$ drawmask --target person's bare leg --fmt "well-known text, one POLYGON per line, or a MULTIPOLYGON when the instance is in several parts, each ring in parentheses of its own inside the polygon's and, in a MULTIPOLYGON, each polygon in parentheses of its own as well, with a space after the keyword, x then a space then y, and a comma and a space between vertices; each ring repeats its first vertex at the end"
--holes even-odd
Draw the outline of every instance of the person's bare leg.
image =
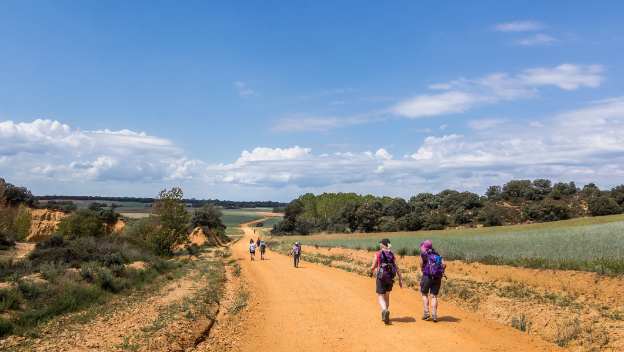
POLYGON ((428 295, 426 294, 422 294, 423 304, 423 319, 427 319, 429 316, 429 302, 428 295))
POLYGON ((432 295, 431 300, 431 304, 432 316, 434 321, 437 321, 437 312, 438 302, 437 295, 432 295))
POLYGON ((384 298, 386 306, 386 310, 389 310, 390 304, 390 292, 389 294, 388 292, 384 294, 384 298))
POLYGON ((387 310, 387 306, 385 298, 385 295, 381 294, 378 294, 378 302, 382 311, 383 311, 387 310))

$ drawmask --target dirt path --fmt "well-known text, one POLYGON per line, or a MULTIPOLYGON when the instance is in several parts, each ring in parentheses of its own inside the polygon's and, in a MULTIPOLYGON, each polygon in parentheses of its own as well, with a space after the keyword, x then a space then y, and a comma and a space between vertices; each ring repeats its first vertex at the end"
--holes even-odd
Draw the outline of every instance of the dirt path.
POLYGON ((552 345, 503 325, 480 320, 478 316, 442 302, 439 324, 419 320, 422 306, 420 297, 414 290, 396 288, 391 297, 392 326, 384 326, 380 319, 379 309, 376 299, 373 280, 339 270, 303 262, 297 270, 292 266, 291 258, 269 251, 267 260, 250 262, 247 247, 250 238, 255 238, 253 229, 248 224, 242 226, 246 236, 233 247, 234 257, 239 259, 252 296, 248 315, 253 318, 244 321, 241 351, 269 350, 274 351, 376 351, 380 350, 415 351, 439 350, 444 351, 553 351, 558 349, 552 345))

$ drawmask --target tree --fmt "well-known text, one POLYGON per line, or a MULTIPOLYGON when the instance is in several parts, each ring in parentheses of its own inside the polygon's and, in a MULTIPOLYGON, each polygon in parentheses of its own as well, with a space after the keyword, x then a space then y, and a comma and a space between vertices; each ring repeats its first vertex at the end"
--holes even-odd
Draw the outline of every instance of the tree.
POLYGON ((398 219, 398 225, 400 230, 411 231, 416 231, 422 229, 424 224, 424 220, 419 213, 412 212, 398 219))
POLYGON ((621 206, 624 206, 624 184, 612 188, 610 193, 612 198, 621 206))
POLYGON ((607 215, 618 214, 622 212, 621 208, 615 200, 606 196, 597 196, 599 197, 594 197, 589 200, 588 205, 589 211, 592 216, 598 216, 607 215))
POLYGON ((371 232, 376 230, 379 223, 380 219, 383 214, 383 205, 378 201, 371 202, 366 202, 360 205, 357 210, 355 215, 357 220, 358 226, 359 229, 365 232, 371 232))
POLYGON ((82 209, 62 219, 58 226, 58 233, 65 238, 70 240, 85 237, 100 237, 105 235, 105 228, 104 223, 100 218, 96 212, 86 209, 82 209))
POLYGON ((161 230, 157 234, 154 239, 155 248, 158 254, 169 255, 173 253, 173 248, 177 245, 185 242, 187 238, 186 231, 190 220, 190 216, 183 201, 183 190, 178 187, 174 187, 170 190, 164 189, 159 194, 158 200, 154 204, 153 212, 161 226, 161 230))
POLYGON ((530 180, 512 180, 505 184, 502 191, 502 197, 506 200, 513 202, 520 202, 526 200, 530 200, 534 199, 535 194, 530 180))
POLYGON ((535 179, 532 183, 532 187, 534 191, 533 193, 534 195, 534 200, 538 200, 542 199, 548 195, 552 192, 552 185, 550 180, 544 179, 535 179))
POLYGON ((479 211, 478 216, 478 221, 487 227, 492 226, 502 226, 505 222, 505 210, 501 207, 494 204, 488 204, 479 211))
POLYGON ((388 205, 384 207, 384 215, 393 217, 397 219, 404 216, 410 212, 410 207, 408 203, 404 199, 400 198, 393 198, 388 205))
POLYGON ((0 207, 4 204, 8 206, 13 207, 23 204, 31 206, 35 203, 35 199, 31 192, 27 188, 23 187, 18 187, 4 181, 4 179, 0 178, 0 207))
POLYGON ((211 204, 207 204, 200 208, 201 209, 196 210, 191 219, 191 225, 193 228, 198 227, 206 227, 218 233, 223 233, 226 228, 222 221, 222 213, 220 209, 215 206, 211 204))
POLYGON ((585 185, 582 190, 581 192, 584 198, 588 199, 593 197, 597 197, 601 195, 602 194, 599 188, 593 183, 588 183, 590 184, 585 185))
POLYGON ((566 197, 571 196, 577 193, 577 188, 574 182, 565 183, 561 182, 560 182, 553 185, 551 195, 554 199, 560 199, 566 197))
POLYGON ((495 186, 489 186, 486 192, 486 196, 488 200, 495 201, 499 201, 502 197, 502 188, 499 186, 493 185, 495 186))
POLYGON ((569 219, 572 215, 571 209, 567 206, 565 202, 561 201, 547 199, 543 201, 531 204, 524 207, 523 212, 523 219, 542 222, 549 221, 555 221, 569 219))

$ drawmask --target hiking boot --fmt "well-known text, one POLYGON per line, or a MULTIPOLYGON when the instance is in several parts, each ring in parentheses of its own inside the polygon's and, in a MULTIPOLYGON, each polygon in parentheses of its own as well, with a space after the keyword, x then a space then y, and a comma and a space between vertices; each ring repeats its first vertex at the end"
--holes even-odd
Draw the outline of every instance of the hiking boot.
POLYGON ((432 320, 435 324, 436 323, 438 322, 437 317, 436 313, 435 315, 434 313, 432 316, 432 320))
POLYGON ((429 313, 424 313, 422 317, 423 318, 421 319, 426 321, 430 319, 430 317, 429 313))
POLYGON ((381 313, 381 320, 384 321, 385 319, 385 314, 386 310, 382 310, 381 313))
POLYGON ((385 324, 388 325, 390 322, 390 314, 389 310, 385 310, 384 312, 384 316, 383 319, 385 324))

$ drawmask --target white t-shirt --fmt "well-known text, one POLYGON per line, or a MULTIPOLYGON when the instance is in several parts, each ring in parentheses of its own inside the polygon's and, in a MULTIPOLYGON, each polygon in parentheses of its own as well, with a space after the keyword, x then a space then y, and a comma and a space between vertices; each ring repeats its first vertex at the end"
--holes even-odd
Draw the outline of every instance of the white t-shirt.
POLYGON ((255 243, 250 243, 249 248, 250 251, 255 251, 256 246, 255 243))

